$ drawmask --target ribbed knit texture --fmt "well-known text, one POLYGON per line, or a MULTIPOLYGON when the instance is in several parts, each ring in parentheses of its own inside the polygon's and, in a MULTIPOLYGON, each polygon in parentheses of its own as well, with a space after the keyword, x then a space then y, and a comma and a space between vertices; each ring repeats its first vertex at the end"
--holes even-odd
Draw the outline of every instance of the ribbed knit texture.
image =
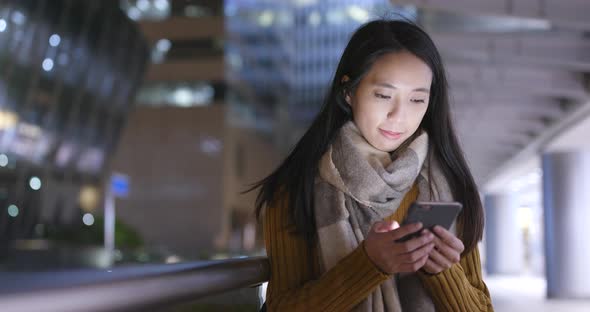
MULTIPOLYGON (((320 276, 318 253, 317 248, 309 248, 301 237, 292 233, 294 227, 290 224, 286 201, 284 200, 266 209, 263 218, 263 227, 266 249, 271 268, 271 274, 267 290, 267 306, 269 311, 348 311, 363 300, 381 283, 392 277, 382 272, 368 257, 364 248, 364 243, 324 274, 320 276)), ((493 311, 489 292, 482 279, 479 252, 477 248, 462 257, 460 263, 454 265, 449 269, 434 276, 419 274, 422 281, 435 303, 437 311, 493 311)), ((404 219, 411 204, 418 196, 418 187, 413 187, 402 201, 396 212, 387 219, 399 222, 404 219)))

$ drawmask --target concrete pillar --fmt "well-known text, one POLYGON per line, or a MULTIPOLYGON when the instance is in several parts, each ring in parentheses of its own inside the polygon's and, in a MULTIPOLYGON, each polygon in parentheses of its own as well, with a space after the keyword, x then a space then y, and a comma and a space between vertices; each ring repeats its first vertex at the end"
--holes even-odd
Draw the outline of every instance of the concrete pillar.
POLYGON ((547 296, 553 298, 590 298, 590 155, 590 151, 573 151, 571 152, 556 152, 543 155, 543 188, 546 266, 547 284, 547 296))
POLYGON ((518 198, 514 193, 508 193, 490 194, 485 195, 484 202, 486 217, 485 233, 486 235, 486 268, 488 274, 519 274, 523 271, 524 265, 524 250, 523 233, 519 226, 517 217, 518 203, 518 198))

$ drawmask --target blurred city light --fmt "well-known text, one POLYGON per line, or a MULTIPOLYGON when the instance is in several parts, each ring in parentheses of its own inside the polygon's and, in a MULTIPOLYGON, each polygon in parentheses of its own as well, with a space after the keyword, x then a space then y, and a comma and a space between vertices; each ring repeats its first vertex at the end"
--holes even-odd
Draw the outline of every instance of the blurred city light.
POLYGON ((59 35, 55 34, 54 34, 50 36, 49 41, 50 45, 54 47, 56 47, 60 44, 61 40, 61 37, 59 35))
POLYGON ((157 41, 152 51, 151 57, 153 63, 162 63, 165 59, 166 55, 170 49, 172 44, 170 40, 164 38, 157 41))
POLYGON ((163 52, 167 52, 170 48, 171 47, 171 43, 170 40, 163 38, 165 39, 162 39, 158 40, 156 45, 157 49, 163 52))
POLYGON ((92 226, 94 223, 94 218, 92 214, 88 213, 87 213, 83 215, 83 223, 87 226, 92 226))
POLYGON ((258 24, 263 27, 267 27, 271 26, 274 20, 274 13, 270 10, 263 10, 258 17, 258 24))
POLYGON ((17 10, 13 12, 11 18, 12 22, 18 25, 23 25, 26 21, 26 16, 21 12, 17 10))
POLYGON ((11 128, 16 124, 18 120, 18 116, 15 113, 7 111, 0 111, 0 130, 11 128))
POLYGON ((326 13, 326 22, 332 25, 339 25, 343 24, 346 20, 346 15, 344 11, 340 9, 334 8, 335 9, 328 10, 326 13))
POLYGON ((6 167, 8 164, 8 158, 6 154, 0 154, 0 167, 6 167))
POLYGON ((174 100, 179 106, 189 106, 192 104, 193 100, 193 95, 192 90, 186 87, 181 87, 176 90, 173 94, 174 100))
POLYGON ((40 178, 36 177, 32 177, 29 182, 29 186, 34 190, 39 190, 41 188, 42 184, 40 178))
POLYGON ((308 21, 309 25, 316 27, 320 25, 322 20, 321 14, 317 11, 314 11, 309 14, 308 21))
POLYGON ((522 206, 518 208, 517 213, 517 217, 518 223, 520 228, 524 230, 529 229, 531 228, 531 224, 534 222, 533 217, 533 212, 531 207, 523 206, 522 206))
POLYGON ((136 6, 137 4, 137 8, 143 11, 147 11, 150 7, 151 5, 149 0, 138 0, 136 6))
POLYGON ((127 10, 127 14, 129 17, 131 19, 136 21, 140 19, 141 15, 141 14, 140 10, 136 7, 132 7, 127 10))
POLYGON ((126 12, 128 17, 133 20, 137 21, 142 20, 162 20, 168 18, 170 15, 171 6, 169 0, 140 0, 134 1, 128 0, 124 0, 120 2, 121 4, 121 8, 126 12))
POLYGON ((15 205, 9 205, 8 208, 8 212, 9 216, 13 217, 17 217, 19 213, 19 208, 15 205))
POLYGON ((201 139, 200 146, 201 151, 206 154, 213 156, 218 154, 221 151, 222 147, 222 143, 220 140, 213 137, 205 137, 201 139))
POLYGON ((348 13, 351 18, 356 21, 360 23, 364 23, 368 21, 369 19, 369 14, 367 10, 359 6, 355 5, 350 5, 347 10, 348 13))
POLYGON ((173 255, 171 255, 166 258, 165 263, 170 264, 174 263, 178 263, 182 261, 182 260, 179 256, 173 255))
POLYGON ((154 3, 155 8, 161 11, 165 11, 169 9, 170 4, 168 0, 155 0, 154 3))
POLYGON ((85 186, 81 188, 79 198, 79 203, 81 207, 85 211, 90 212, 95 210, 98 205, 99 198, 99 194, 97 188, 92 186, 85 186))
POLYGON ((42 66, 42 68, 47 72, 51 71, 53 68, 54 64, 52 59, 48 58, 47 58, 43 61, 42 66))

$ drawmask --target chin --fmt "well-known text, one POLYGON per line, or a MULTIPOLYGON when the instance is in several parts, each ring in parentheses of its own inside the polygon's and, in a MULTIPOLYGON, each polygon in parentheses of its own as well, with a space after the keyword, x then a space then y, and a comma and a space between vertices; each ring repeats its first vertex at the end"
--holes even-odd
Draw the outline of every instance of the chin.
POLYGON ((394 151, 398 148, 398 145, 393 146, 389 145, 381 144, 377 146, 374 145, 377 149, 381 151, 390 153, 394 151))
POLYGON ((383 151, 385 151, 389 153, 393 152, 399 148, 400 144, 396 144, 392 146, 392 145, 387 146, 383 151))
POLYGON ((389 153, 391 153, 395 151, 399 146, 394 146, 396 147, 387 148, 389 149, 383 150, 389 153))

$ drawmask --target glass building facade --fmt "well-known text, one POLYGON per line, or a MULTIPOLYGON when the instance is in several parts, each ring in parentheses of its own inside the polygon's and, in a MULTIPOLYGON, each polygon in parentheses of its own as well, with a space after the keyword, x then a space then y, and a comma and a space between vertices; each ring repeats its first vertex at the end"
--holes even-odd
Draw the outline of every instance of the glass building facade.
POLYGON ((137 27, 120 9, 116 1, 82 1, 64 0, 26 1, 0 1, 0 206, 11 213, 0 213, 0 241, 5 242, 16 239, 28 239, 47 235, 46 220, 54 225, 64 223, 82 226, 82 213, 69 213, 81 207, 63 207, 76 205, 82 186, 99 187, 129 113, 133 107, 133 98, 142 79, 149 56, 146 42, 137 27))

